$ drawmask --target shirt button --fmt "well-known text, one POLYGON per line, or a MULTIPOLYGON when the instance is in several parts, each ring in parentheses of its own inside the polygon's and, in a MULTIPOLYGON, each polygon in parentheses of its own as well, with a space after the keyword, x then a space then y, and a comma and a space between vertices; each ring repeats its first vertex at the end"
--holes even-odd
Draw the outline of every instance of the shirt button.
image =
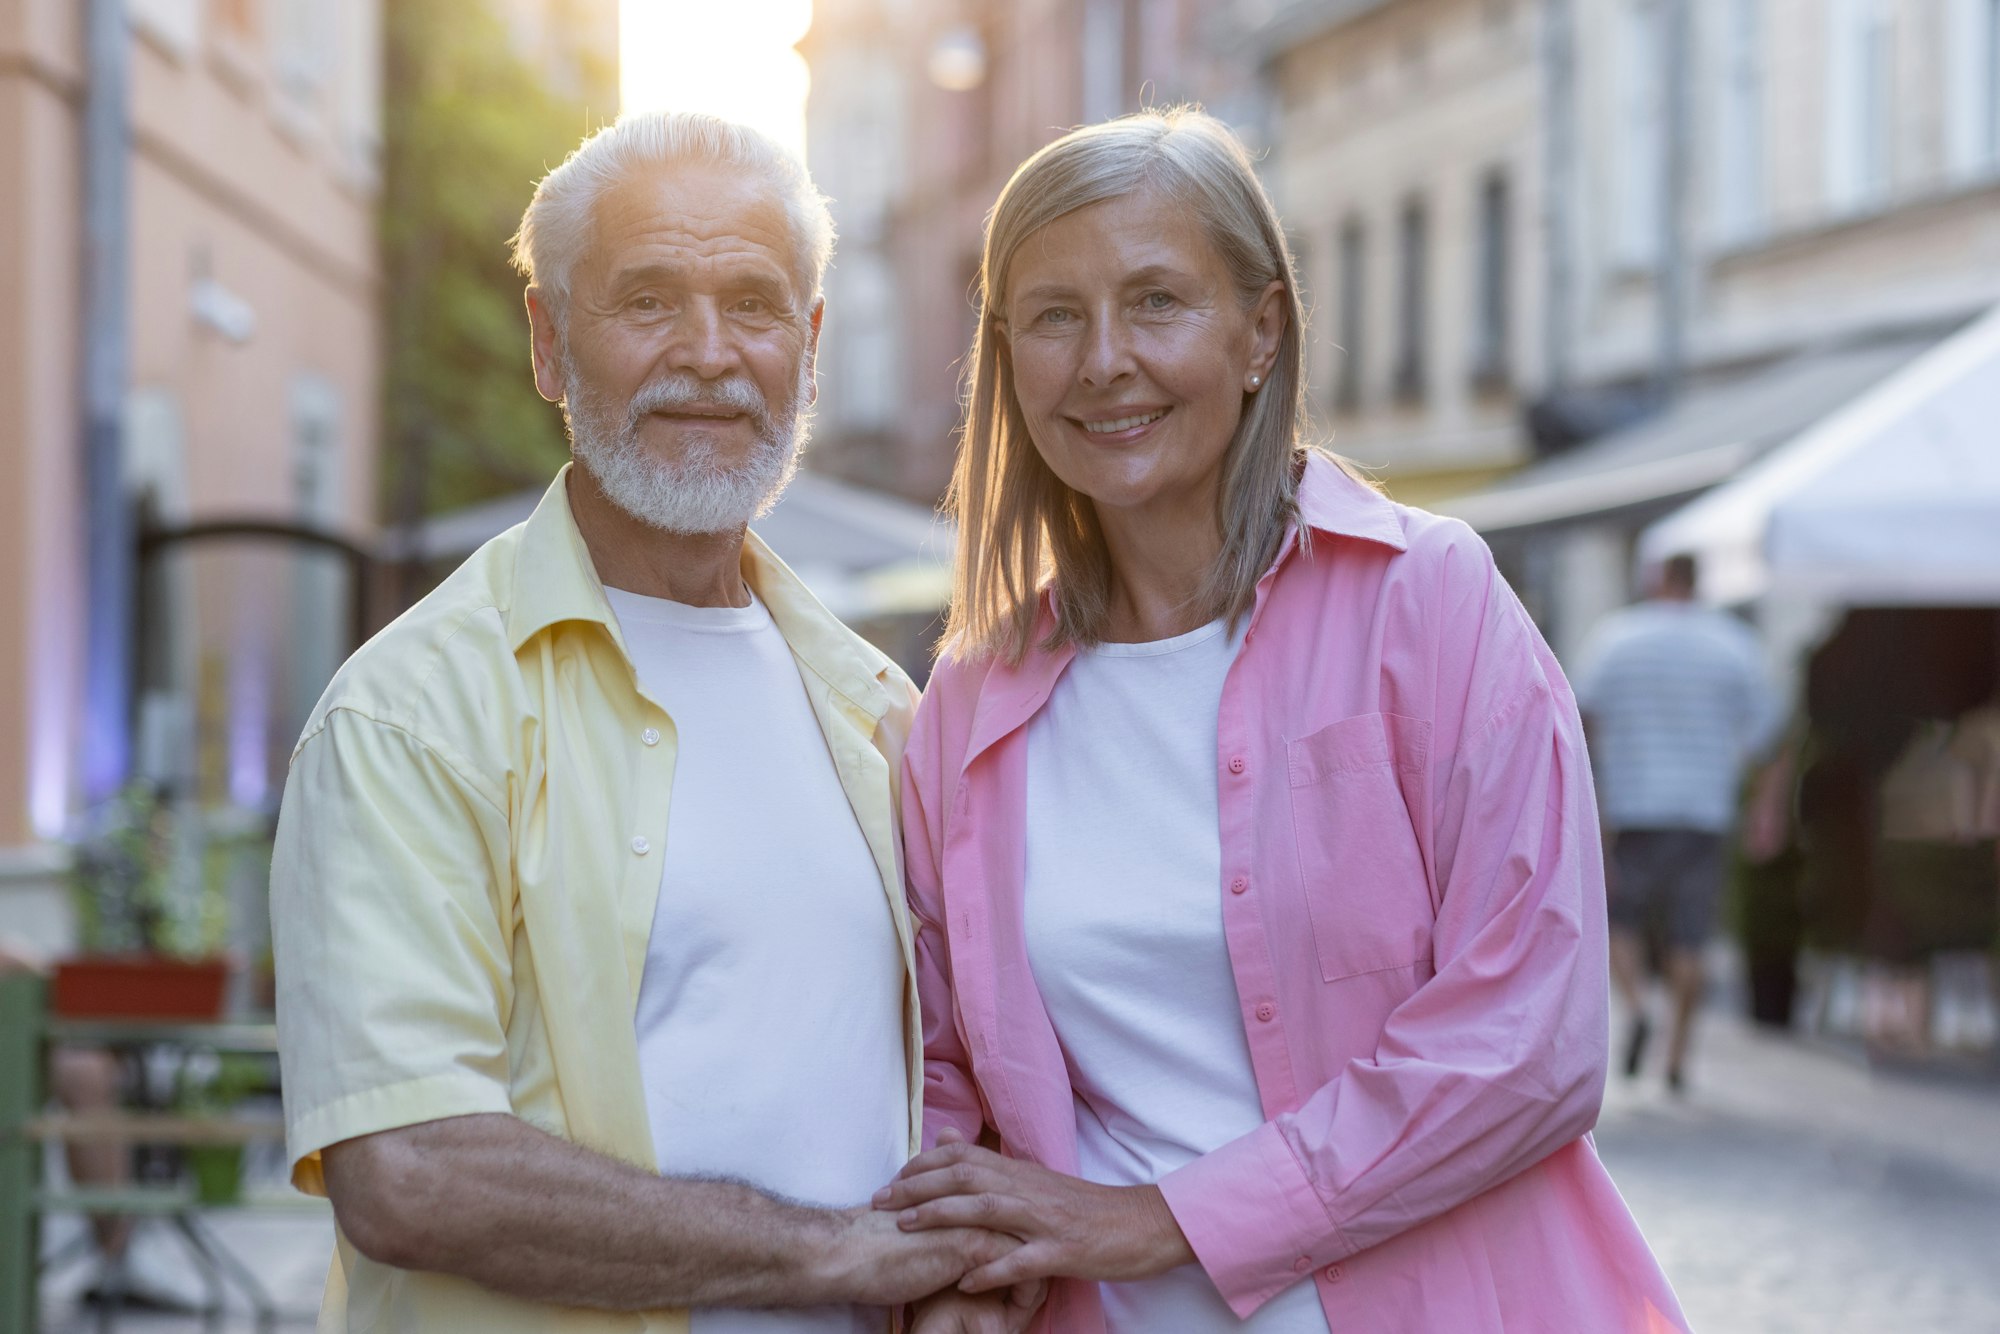
POLYGON ((1263 1002, 1258 1004, 1255 1010, 1256 1017, 1261 1021, 1268 1022, 1274 1018, 1276 1012, 1274 1004, 1267 1002, 1263 1002))
POLYGON ((648 727, 641 732, 641 739, 644 744, 649 747, 657 745, 661 738, 660 732, 656 728, 648 727))
POLYGON ((1312 1267, 1312 1263, 1309 1257, 1301 1256, 1294 1263, 1293 1267, 1295 1272, 1301 1274, 1309 1272, 1312 1267))
POLYGON ((1233 879, 1230 885, 1230 889, 1233 894, 1240 895, 1246 893, 1248 886, 1247 879, 1240 876, 1233 879))
POLYGON ((1246 762, 1243 756, 1238 755, 1231 758, 1228 763, 1229 770, 1235 774, 1242 774, 1246 768, 1246 762))
POLYGON ((641 835, 632 839, 630 846, 633 853, 640 856, 646 855, 650 850, 650 841, 641 835))
POLYGON ((1344 1267, 1338 1262, 1327 1267, 1324 1271, 1324 1277, 1330 1283, 1339 1283, 1344 1277, 1344 1267))

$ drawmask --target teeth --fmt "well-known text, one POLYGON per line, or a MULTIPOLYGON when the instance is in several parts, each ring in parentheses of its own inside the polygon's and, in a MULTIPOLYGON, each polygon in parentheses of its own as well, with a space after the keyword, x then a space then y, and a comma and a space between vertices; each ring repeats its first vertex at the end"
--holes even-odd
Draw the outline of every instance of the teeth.
POLYGON ((1112 433, 1131 429, 1155 421, 1164 415, 1164 411, 1157 411, 1146 415, 1127 417, 1109 421, 1083 423, 1085 431, 1092 433, 1112 433))

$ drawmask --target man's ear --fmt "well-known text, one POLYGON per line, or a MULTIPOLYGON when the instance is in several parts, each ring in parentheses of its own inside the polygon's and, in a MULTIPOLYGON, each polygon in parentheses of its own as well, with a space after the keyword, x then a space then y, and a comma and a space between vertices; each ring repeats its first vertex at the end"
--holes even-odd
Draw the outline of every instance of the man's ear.
POLYGON ((816 403, 817 395, 816 364, 816 353, 822 327, 825 308, 825 302, 823 297, 816 301, 809 316, 809 330, 805 353, 806 365, 809 373, 807 400, 808 405, 816 403))
POLYGON ((563 379, 561 367, 561 333, 556 315, 546 294, 539 287, 531 286, 526 289, 525 300, 531 327, 531 353, 535 383, 539 394, 550 402, 560 402, 563 396, 563 379))

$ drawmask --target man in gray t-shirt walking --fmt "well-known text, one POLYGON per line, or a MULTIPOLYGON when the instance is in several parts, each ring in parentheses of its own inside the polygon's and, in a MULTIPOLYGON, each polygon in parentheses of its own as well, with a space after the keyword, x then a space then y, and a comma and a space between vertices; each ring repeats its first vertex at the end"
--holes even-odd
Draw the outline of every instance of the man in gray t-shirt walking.
POLYGON ((1612 978, 1634 1018, 1625 1050, 1625 1073, 1637 1075, 1650 1031, 1646 1002, 1645 941, 1648 930, 1664 943, 1673 1009, 1667 1072, 1668 1087, 1680 1091, 1692 1025, 1703 987, 1701 950, 1713 928, 1724 871, 1725 838, 1735 818, 1736 797, 1745 764, 1767 745, 1779 718, 1756 638, 1738 618, 1696 603, 1697 563, 1683 554, 1664 563, 1653 598, 1609 615, 1593 630, 1574 675, 1575 692, 1586 721, 1606 832, 1612 978))

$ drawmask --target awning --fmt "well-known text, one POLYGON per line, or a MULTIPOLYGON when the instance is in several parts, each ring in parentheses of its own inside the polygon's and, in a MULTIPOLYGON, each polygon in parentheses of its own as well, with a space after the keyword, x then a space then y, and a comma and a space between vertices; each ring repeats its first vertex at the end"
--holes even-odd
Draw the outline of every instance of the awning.
MULTIPOLYGON (((955 538, 951 525, 933 511, 901 499, 803 471, 795 477, 771 513, 751 526, 838 618, 855 621, 893 615, 935 613, 948 603, 955 538)), ((390 547, 427 562, 460 560, 488 540, 528 517, 543 494, 537 489, 435 515, 422 522, 413 537, 392 538, 390 547)))
POLYGON ((1852 400, 1937 343, 1934 336, 1809 351, 1731 381, 1691 391, 1666 412, 1518 472, 1495 488, 1439 503, 1437 508, 1488 534, 1594 518, 1672 503, 1716 486, 1852 400))
POLYGON ((1641 535, 1640 560, 1653 563, 1684 551, 1700 558, 1705 595, 1731 603, 1775 592, 1824 603, 1851 605, 2000 605, 2000 307, 1876 383, 1737 478, 1653 524, 1641 535))

